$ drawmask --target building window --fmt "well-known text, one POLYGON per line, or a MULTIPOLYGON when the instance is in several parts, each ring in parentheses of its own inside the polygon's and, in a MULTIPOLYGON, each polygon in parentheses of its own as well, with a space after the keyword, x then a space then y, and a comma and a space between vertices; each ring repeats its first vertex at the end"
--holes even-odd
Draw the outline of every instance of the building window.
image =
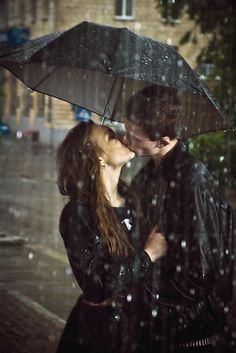
POLYGON ((115 17, 116 19, 123 20, 129 20, 134 18, 134 0, 116 0, 115 17))
POLYGON ((183 8, 184 5, 185 7, 185 0, 177 0, 179 1, 173 0, 168 0, 164 1, 160 1, 161 5, 161 22, 166 25, 177 25, 181 23, 181 19, 180 21, 179 16, 180 15, 183 8))

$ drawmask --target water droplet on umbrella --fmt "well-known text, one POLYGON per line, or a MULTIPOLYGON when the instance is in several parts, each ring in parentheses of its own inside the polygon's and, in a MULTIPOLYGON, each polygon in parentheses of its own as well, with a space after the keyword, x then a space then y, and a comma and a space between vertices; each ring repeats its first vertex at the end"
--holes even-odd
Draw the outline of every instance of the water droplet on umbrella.
POLYGON ((182 67, 183 65, 183 61, 182 60, 178 60, 177 63, 178 67, 182 67))

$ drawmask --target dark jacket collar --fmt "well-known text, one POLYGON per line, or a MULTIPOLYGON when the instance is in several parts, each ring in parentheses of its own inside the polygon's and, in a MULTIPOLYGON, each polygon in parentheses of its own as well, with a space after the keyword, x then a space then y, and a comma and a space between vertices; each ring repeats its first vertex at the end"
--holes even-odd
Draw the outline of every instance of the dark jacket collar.
MULTIPOLYGON (((178 140, 178 141, 174 147, 169 151, 168 151, 162 159, 160 164, 156 170, 157 173, 162 175, 163 177, 167 177, 172 178, 177 172, 180 166, 180 160, 182 160, 186 154, 187 153, 187 149, 185 145, 184 145, 182 141, 178 140)), ((154 163, 152 160, 152 165, 154 168, 154 163)))

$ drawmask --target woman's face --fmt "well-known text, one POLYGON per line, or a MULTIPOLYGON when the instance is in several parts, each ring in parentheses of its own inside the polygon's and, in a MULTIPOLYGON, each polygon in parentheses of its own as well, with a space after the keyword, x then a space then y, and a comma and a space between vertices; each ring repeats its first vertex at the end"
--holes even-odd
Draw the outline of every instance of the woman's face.
POLYGON ((105 126, 95 125, 92 127, 91 138, 92 142, 95 143, 99 150, 99 155, 105 163, 109 165, 114 167, 121 166, 125 164, 132 159, 136 154, 123 144, 115 133, 109 128, 105 126))

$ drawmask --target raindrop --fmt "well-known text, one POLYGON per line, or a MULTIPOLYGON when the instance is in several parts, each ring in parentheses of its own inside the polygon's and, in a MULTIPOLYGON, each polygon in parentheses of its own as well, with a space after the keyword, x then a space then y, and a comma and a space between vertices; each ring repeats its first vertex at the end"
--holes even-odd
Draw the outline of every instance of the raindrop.
POLYGON ((224 156, 220 156, 219 159, 220 162, 223 162, 225 158, 224 156))
POLYGON ((175 233, 170 233, 169 237, 167 238, 171 241, 173 241, 175 237, 174 234, 175 233))
POLYGON ((195 289, 193 288, 190 289, 190 294, 193 295, 195 295, 195 289))
POLYGON ((104 264, 104 269, 107 270, 109 270, 109 264, 107 263, 104 264))
POLYGON ((153 309, 152 312, 152 317, 157 317, 157 313, 158 313, 156 309, 153 309))
POLYGON ((127 168, 131 168, 131 162, 128 162, 126 165, 127 168))
POLYGON ((182 175, 182 174, 179 170, 177 173, 177 179, 180 179, 182 175))
POLYGON ((175 181, 171 181, 170 184, 170 188, 175 188, 175 181))
POLYGON ((17 131, 16 133, 16 137, 17 139, 21 139, 23 135, 22 131, 17 131))
POLYGON ((186 242, 187 241, 183 240, 181 242, 181 247, 184 248, 186 247, 186 242))
POLYGON ((157 205, 157 200, 158 199, 154 198, 152 200, 152 205, 155 205, 153 206, 157 205))
POLYGON ((193 149, 194 145, 192 141, 189 143, 189 148, 192 149, 193 149))
POLYGON ((72 274, 72 271, 70 267, 67 267, 65 270, 65 274, 68 276, 72 274))
POLYGON ((181 267, 182 266, 178 265, 176 267, 176 272, 181 272, 181 267))
POLYGON ((28 259, 31 260, 32 260, 34 256, 32 252, 31 251, 28 255, 28 259))
POLYGON ((224 308, 224 312, 227 313, 229 312, 229 307, 225 306, 224 308))
POLYGON ((128 294, 126 300, 127 298, 127 302, 131 302, 132 300, 132 295, 130 294, 128 294))

